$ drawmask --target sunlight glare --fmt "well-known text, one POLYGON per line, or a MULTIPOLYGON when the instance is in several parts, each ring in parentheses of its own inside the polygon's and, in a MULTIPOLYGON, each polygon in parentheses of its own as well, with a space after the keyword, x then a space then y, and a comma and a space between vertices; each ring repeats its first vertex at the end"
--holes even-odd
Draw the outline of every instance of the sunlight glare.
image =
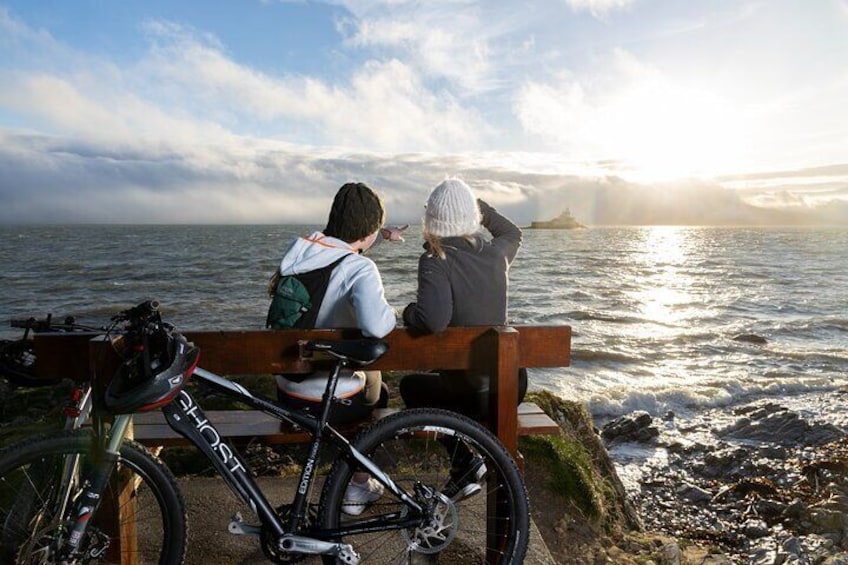
POLYGON ((641 285, 643 289, 635 293, 633 297, 639 306, 639 313, 650 323, 649 330, 651 335, 678 332, 680 326, 685 320, 685 313, 678 307, 690 302, 692 297, 688 291, 691 281, 683 271, 687 258, 684 229, 673 226, 657 226, 646 229, 646 235, 642 246, 641 257, 646 284, 641 285), (667 328, 664 332, 659 327, 667 328))
POLYGON ((689 176, 711 176, 736 168, 742 153, 743 134, 739 131, 736 113, 725 101, 707 93, 678 88, 663 82, 649 81, 625 93, 609 110, 603 129, 607 131, 611 154, 619 155, 634 168, 634 180, 659 181, 689 176))

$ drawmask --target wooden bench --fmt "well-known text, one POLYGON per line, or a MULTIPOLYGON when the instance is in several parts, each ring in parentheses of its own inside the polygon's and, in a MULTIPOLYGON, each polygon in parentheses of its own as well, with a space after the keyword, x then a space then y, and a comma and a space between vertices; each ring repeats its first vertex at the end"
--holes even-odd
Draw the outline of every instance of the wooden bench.
MULTIPOLYGON (((558 433, 558 426, 534 404, 525 403, 517 410, 518 368, 564 367, 570 363, 570 326, 513 326, 509 327, 452 327, 439 334, 422 334, 399 327, 385 337, 390 351, 368 369, 415 371, 462 369, 490 375, 490 416, 488 425, 522 465, 518 444, 518 436, 558 433)), ((349 339, 361 336, 356 330, 323 330, 273 330, 185 331, 185 336, 201 348, 200 364, 204 369, 223 375, 290 373, 306 373, 313 370, 313 361, 301 355, 301 341, 315 339, 349 339)), ((102 361, 111 356, 111 346, 92 334, 37 334, 34 341, 38 374, 46 378, 59 376, 84 380, 93 369, 99 374, 109 374, 102 361)), ((262 412, 251 410, 207 411, 224 436, 237 440, 256 437, 273 445, 306 441, 305 434, 289 428, 262 412)), ((165 424, 159 412, 136 416, 135 439, 149 445, 173 445, 182 443, 182 439, 165 424)), ((376 417, 386 414, 378 411, 376 417)))
MULTIPOLYGON (((523 468, 523 459, 518 451, 518 436, 559 433, 559 426, 532 402, 517 406, 519 368, 563 367, 569 365, 571 328, 567 326, 519 326, 515 327, 456 327, 436 335, 421 335, 399 327, 385 338, 389 345, 388 353, 368 369, 416 371, 462 369, 490 375, 490 416, 487 425, 500 438, 523 468)), ((186 336, 201 348, 201 367, 221 375, 265 374, 311 372, 313 361, 300 355, 302 341, 314 339, 347 339, 360 336, 353 330, 249 330, 245 331, 209 331, 185 332, 186 336)), ((34 342, 38 374, 45 378, 63 377, 82 380, 92 373, 106 377, 114 371, 114 354, 110 344, 96 334, 66 333, 62 334, 37 334, 34 342)), ((270 416, 255 410, 209 410, 205 413, 215 424, 221 435, 237 442, 251 441, 254 437, 273 445, 307 441, 306 434, 289 428, 270 416)), ((134 433, 136 439, 150 446, 178 445, 185 441, 165 424, 161 412, 136 415, 134 433)), ((122 524, 110 548, 110 556, 118 559, 125 565, 135 565, 134 553, 120 551, 136 544, 135 523, 119 519, 128 491, 119 494, 118 500, 113 501, 114 524, 122 524)), ((387 411, 376 411, 375 417, 382 417, 387 411)), ((497 536, 497 530, 491 530, 488 535, 497 536)))

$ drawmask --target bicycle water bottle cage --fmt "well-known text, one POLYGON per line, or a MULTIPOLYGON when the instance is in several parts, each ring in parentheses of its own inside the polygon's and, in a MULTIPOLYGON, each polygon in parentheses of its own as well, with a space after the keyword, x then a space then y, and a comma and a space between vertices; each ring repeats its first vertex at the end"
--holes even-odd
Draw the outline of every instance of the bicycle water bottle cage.
POLYGON ((353 340, 313 340, 306 343, 305 347, 306 351, 326 353, 340 360, 347 361, 362 367, 372 364, 384 355, 389 350, 388 343, 376 338, 365 338, 353 340))

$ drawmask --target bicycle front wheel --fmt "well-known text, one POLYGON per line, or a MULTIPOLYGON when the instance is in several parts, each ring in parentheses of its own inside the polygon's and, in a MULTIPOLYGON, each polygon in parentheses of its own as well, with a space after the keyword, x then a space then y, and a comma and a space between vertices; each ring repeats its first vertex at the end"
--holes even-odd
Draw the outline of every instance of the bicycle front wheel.
MULTIPOLYGON (((56 563, 60 558, 61 549, 68 537, 70 518, 75 500, 98 457, 97 446, 90 433, 63 431, 16 444, 0 452, 0 563, 56 563)), ((176 564, 184 561, 186 533, 184 504, 171 472, 138 444, 126 441, 120 452, 120 458, 83 539, 74 563, 145 563, 176 564)))
POLYGON ((381 420, 362 433, 353 445, 418 503, 427 508, 426 518, 413 525, 408 523, 415 518, 409 506, 386 490, 377 500, 357 505, 350 480, 360 483, 369 475, 346 459, 339 459, 329 473, 322 496, 321 521, 323 528, 340 532, 336 539, 352 545, 363 563, 522 563, 529 539, 529 505, 525 486, 515 462, 498 439, 479 423, 453 412, 427 408, 401 411, 381 420))

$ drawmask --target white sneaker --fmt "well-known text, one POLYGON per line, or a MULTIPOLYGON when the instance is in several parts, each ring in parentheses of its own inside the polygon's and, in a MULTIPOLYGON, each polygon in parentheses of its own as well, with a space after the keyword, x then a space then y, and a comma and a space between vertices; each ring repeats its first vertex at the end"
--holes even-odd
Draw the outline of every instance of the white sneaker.
POLYGON ((442 492, 455 503, 475 495, 482 491, 481 483, 487 472, 487 468, 482 458, 478 456, 473 458, 467 466, 460 470, 451 470, 451 476, 442 492))
POLYGON ((351 480, 347 487, 344 497, 343 504, 341 510, 346 514, 354 516, 358 516, 372 503, 381 498, 384 492, 384 486, 373 478, 369 477, 365 483, 361 484, 351 480))

